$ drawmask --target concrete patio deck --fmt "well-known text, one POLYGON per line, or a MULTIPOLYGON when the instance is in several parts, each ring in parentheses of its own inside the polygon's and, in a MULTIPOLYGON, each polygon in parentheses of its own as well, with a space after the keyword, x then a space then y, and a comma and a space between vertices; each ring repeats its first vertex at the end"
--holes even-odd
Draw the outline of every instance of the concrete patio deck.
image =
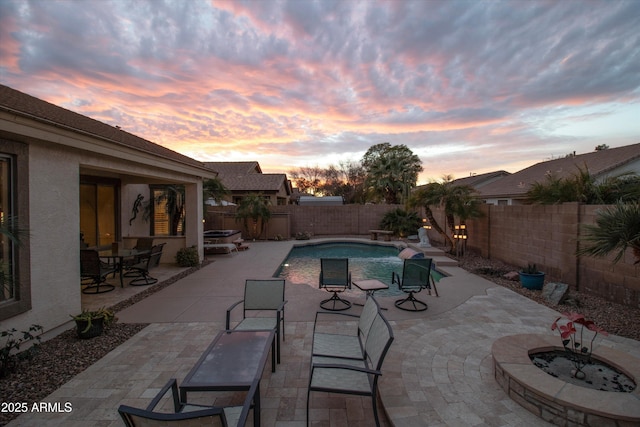
MULTIPOLYGON (((449 275, 438 284, 439 297, 420 294, 429 304, 428 311, 416 313, 400 311, 393 306, 394 298, 378 298, 394 328, 395 340, 384 364, 380 386, 384 425, 407 426, 538 426, 549 425, 510 399, 495 381, 490 350, 493 342, 503 336, 522 333, 552 334, 549 328, 559 313, 456 267, 439 267, 449 275)), ((271 277, 295 242, 251 242, 249 251, 207 257, 214 262, 117 314, 120 322, 151 323, 146 328, 46 398, 46 402, 70 402, 73 410, 67 413, 25 413, 8 425, 17 426, 122 426, 116 410, 120 403, 144 407, 167 380, 174 377, 180 382, 218 331, 223 330, 226 307, 242 298, 245 279, 271 277)), ((262 426, 304 427, 311 338, 314 315, 326 293, 312 286, 287 284, 285 338, 282 349, 282 362, 273 374, 266 368, 262 380, 262 426)), ((310 417, 312 426, 374 426, 370 398, 312 392, 310 417)), ((640 342, 610 335, 598 342, 640 358, 640 342)), ((87 304, 109 305, 109 299, 119 297, 115 291, 92 300, 84 298, 87 304)), ((356 289, 347 297, 364 302, 364 294, 356 289)), ((120 297, 143 290, 120 288, 120 297)), ((161 274, 172 274, 180 269, 168 268, 161 274)), ((203 393, 198 398, 205 399, 211 396, 203 393)))

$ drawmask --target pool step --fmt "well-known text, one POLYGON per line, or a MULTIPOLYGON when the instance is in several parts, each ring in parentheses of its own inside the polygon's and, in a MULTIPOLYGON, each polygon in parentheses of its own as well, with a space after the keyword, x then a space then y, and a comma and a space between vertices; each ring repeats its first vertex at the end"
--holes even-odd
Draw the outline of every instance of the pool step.
POLYGON ((458 261, 452 258, 446 256, 444 252, 440 249, 433 247, 421 247, 417 244, 409 244, 408 246, 417 251, 423 253, 425 257, 432 258, 435 265, 438 266, 457 266, 459 265, 458 261))

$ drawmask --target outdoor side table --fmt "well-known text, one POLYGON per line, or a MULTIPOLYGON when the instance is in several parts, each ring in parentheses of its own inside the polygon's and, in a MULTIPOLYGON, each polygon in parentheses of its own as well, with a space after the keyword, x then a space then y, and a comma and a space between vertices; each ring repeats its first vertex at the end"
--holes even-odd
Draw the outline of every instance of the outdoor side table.
POLYGON ((375 279, 368 279, 364 280, 352 281, 352 284, 362 290, 365 291, 367 296, 371 296, 374 295, 375 291, 389 288, 389 286, 379 280, 375 279))
POLYGON ((269 351, 275 336, 275 331, 271 330, 248 331, 240 330, 232 330, 230 331, 223 331, 218 334, 185 378, 180 388, 181 401, 187 402, 187 392, 198 391, 224 391, 249 390, 256 381, 257 383, 254 399, 254 426, 260 426, 260 391, 259 384, 269 351))

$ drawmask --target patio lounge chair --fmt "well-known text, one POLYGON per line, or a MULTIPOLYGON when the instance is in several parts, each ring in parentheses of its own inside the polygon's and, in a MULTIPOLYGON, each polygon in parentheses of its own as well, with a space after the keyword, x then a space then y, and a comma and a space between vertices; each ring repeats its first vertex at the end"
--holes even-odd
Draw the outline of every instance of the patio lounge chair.
POLYGON ((245 426, 257 387, 258 381, 253 385, 247 394, 243 406, 219 407, 190 404, 180 401, 176 379, 170 379, 145 409, 141 409, 125 405, 120 405, 118 411, 127 427, 132 427, 168 425, 199 425, 230 426, 245 426), (173 412, 159 412, 155 411, 156 407, 168 396, 170 390, 172 398, 173 412))
MULTIPOLYGON (((280 363, 280 338, 284 341, 285 337, 284 325, 285 317, 284 305, 288 302, 284 299, 285 295, 285 279, 249 279, 245 281, 244 299, 235 303, 228 308, 226 314, 226 329, 230 330, 231 316, 233 309, 243 303, 243 313, 242 320, 232 329, 241 330, 258 330, 273 329, 276 333, 274 345, 277 357, 277 363, 280 363), (263 316, 265 311, 272 314, 267 317, 263 316), (250 318, 246 314, 253 314, 250 318)), ((275 371, 275 365, 272 363, 272 370, 275 371)))
POLYGON ((108 292, 116 289, 112 284, 105 283, 107 275, 118 271, 117 266, 113 265, 108 265, 102 262, 101 262, 98 251, 90 249, 83 249, 80 251, 81 271, 81 284, 86 287, 81 291, 86 294, 96 294, 108 292))
POLYGON ((407 298, 397 300, 394 305, 400 309, 408 311, 425 311, 428 307, 426 303, 415 298, 414 294, 426 289, 431 290, 432 283, 437 296, 437 290, 431 274, 432 258, 414 258, 414 259, 404 259, 403 274, 401 278, 396 272, 392 272, 392 284, 398 283, 399 289, 408 294, 407 298))
POLYGON ((321 301, 320 305, 323 309, 331 311, 337 311, 346 310, 350 308, 352 304, 350 301, 340 298, 337 294, 351 288, 351 274, 349 270, 347 258, 321 258, 321 270, 319 280, 319 285, 320 289, 324 289, 332 294, 331 298, 321 301))
POLYGON ((127 277, 131 277, 138 276, 134 279, 129 283, 132 286, 141 286, 155 284, 159 280, 151 276, 149 271, 152 267, 156 267, 159 263, 165 243, 152 246, 150 254, 140 258, 140 261, 136 264, 128 267, 127 277))
POLYGON ((373 296, 368 296, 360 316, 348 313, 336 313, 324 311, 317 311, 314 324, 312 348, 312 356, 318 356, 333 357, 362 360, 366 341, 373 322, 380 309, 379 305, 373 296), (339 317, 338 325, 344 325, 344 320, 358 320, 357 329, 354 334, 342 333, 343 328, 339 331, 329 333, 321 332, 323 321, 320 317, 328 317, 337 320, 339 317))
POLYGON ((309 410, 310 392, 316 391, 367 396, 371 396, 376 426, 380 426, 377 408, 377 396, 378 380, 381 374, 381 367, 388 350, 394 338, 392 329, 388 322, 378 311, 375 316, 366 340, 362 360, 346 359, 332 357, 312 356, 310 376, 307 397, 307 425, 309 425, 309 410))

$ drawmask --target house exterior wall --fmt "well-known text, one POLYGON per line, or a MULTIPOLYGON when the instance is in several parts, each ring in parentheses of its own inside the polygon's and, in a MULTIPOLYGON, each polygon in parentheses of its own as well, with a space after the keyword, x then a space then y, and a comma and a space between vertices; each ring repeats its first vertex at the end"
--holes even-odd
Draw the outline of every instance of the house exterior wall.
POLYGON ((30 247, 31 259, 30 273, 32 309, 22 314, 2 322, 1 329, 14 324, 19 331, 34 323, 42 325, 46 330, 70 321, 69 315, 80 311, 81 299, 79 280, 80 273, 79 250, 80 223, 79 214, 79 156, 71 151, 55 149, 53 145, 41 144, 31 144, 29 152, 30 174, 29 178, 30 212, 30 235, 28 243, 30 247))
POLYGON ((28 195, 29 237, 27 241, 29 255, 28 276, 31 307, 26 311, 1 317, 0 330, 12 329, 25 330, 32 324, 40 324, 46 332, 71 324, 70 315, 81 312, 80 261, 79 247, 80 239, 80 219, 79 196, 81 174, 92 174, 118 177, 121 181, 120 230, 122 239, 135 234, 149 235, 149 224, 144 222, 141 215, 129 225, 133 203, 141 188, 147 188, 149 183, 185 184, 187 206, 186 235, 173 238, 158 237, 169 242, 163 253, 163 261, 174 262, 175 252, 181 247, 194 245, 200 249, 202 259, 202 177, 197 169, 165 159, 131 153, 124 147, 113 147, 98 141, 94 144, 90 137, 61 130, 48 131, 27 126, 25 134, 8 135, 8 128, 2 128, 4 139, 21 141, 28 146, 28 195))

